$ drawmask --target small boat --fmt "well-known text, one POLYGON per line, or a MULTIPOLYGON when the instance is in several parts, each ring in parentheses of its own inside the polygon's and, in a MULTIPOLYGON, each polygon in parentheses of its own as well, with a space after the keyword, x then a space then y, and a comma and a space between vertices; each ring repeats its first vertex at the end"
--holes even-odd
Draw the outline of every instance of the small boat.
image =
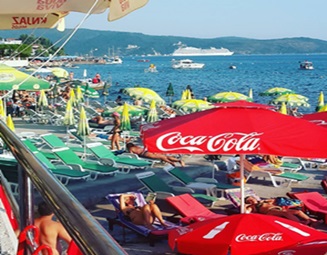
POLYGON ((143 71, 148 72, 149 72, 153 73, 158 72, 158 71, 155 65, 154 64, 150 64, 150 66, 146 69, 143 71))
POLYGON ((229 69, 235 69, 238 68, 234 65, 231 65, 230 64, 229 69))
POLYGON ((172 68, 177 69, 199 69, 203 68, 205 64, 201 63, 196 63, 189 59, 178 60, 174 60, 173 58, 172 63, 172 68))
POLYGON ((138 59, 137 62, 150 62, 150 60, 148 59, 138 59))
POLYGON ((123 62, 121 58, 117 56, 109 60, 106 64, 122 64, 123 62))
POLYGON ((314 69, 313 64, 312 62, 307 61, 303 61, 301 62, 300 63, 300 69, 305 70, 312 70, 314 69))

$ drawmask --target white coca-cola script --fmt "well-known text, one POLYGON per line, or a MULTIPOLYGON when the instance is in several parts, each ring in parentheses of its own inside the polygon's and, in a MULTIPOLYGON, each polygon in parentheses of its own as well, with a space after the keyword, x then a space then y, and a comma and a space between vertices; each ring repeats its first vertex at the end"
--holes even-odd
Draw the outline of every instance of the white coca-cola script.
POLYGON ((187 135, 183 136, 181 132, 172 132, 163 135, 156 139, 156 144, 157 148, 162 151, 187 150, 191 152, 197 151, 200 152, 216 152, 220 151, 227 152, 231 151, 240 152, 252 152, 259 148, 260 144, 260 136, 264 133, 251 132, 253 133, 242 133, 238 132, 232 133, 224 133, 213 136, 199 136, 187 135))
POLYGON ((265 234, 255 235, 251 235, 241 234, 237 236, 236 236, 235 240, 238 242, 262 242, 279 241, 283 241, 282 234, 283 233, 263 233, 265 234))

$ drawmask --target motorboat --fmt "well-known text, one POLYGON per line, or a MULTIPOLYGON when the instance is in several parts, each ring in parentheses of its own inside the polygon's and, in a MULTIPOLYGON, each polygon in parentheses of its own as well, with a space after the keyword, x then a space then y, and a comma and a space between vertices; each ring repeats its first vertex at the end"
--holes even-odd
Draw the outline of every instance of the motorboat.
POLYGON ((204 67, 206 65, 203 63, 196 63, 189 59, 178 60, 174 60, 173 58, 172 63, 172 68, 177 69, 200 69, 204 67))
POLYGON ((123 60, 119 57, 117 56, 109 60, 106 64, 122 64, 123 62, 123 60))
POLYGON ((238 68, 234 65, 231 65, 230 64, 229 69, 235 69, 238 68))
POLYGON ((303 61, 301 62, 300 63, 300 69, 305 70, 312 70, 314 69, 313 64, 312 62, 307 61, 303 61))

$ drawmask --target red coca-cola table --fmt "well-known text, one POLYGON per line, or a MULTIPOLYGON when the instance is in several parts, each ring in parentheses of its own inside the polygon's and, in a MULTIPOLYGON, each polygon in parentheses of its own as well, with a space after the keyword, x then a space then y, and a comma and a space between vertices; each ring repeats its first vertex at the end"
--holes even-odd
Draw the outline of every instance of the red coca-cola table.
MULTIPOLYGON (((196 223, 170 232, 168 241, 171 248, 177 252, 185 254, 202 255, 212 254, 219 255, 228 255, 226 254, 236 255, 279 254, 278 252, 285 252, 292 249, 294 250, 298 247, 310 247, 312 252, 311 254, 315 254, 315 248, 327 250, 327 234, 323 233, 305 225, 283 218, 273 216, 257 214, 238 214, 234 215, 207 221, 196 223), (317 240, 326 242, 320 244, 316 244, 309 246, 303 245, 317 240)), ((288 253, 294 255, 299 253, 288 253)))

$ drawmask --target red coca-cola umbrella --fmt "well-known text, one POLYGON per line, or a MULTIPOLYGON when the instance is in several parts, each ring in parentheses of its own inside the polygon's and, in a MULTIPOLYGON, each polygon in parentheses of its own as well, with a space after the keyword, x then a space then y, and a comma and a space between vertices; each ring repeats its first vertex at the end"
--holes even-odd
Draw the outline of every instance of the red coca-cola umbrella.
MULTIPOLYGON (((245 255, 268 254, 279 254, 270 252, 280 250, 278 251, 287 250, 298 245, 314 241, 323 240, 327 240, 327 234, 321 232, 302 224, 286 219, 274 216, 257 214, 237 214, 230 216, 211 220, 194 224, 174 230, 169 233, 168 240, 170 246, 173 250, 183 254, 204 255, 210 254, 221 255, 245 255)), ((311 254, 314 254, 314 248, 311 254)))
POLYGON ((316 112, 314 113, 306 114, 300 117, 303 119, 305 119, 316 124, 320 125, 324 127, 327 127, 327 112, 316 112))
POLYGON ((237 154, 241 155, 241 189, 244 190, 243 172, 243 159, 245 154, 268 154, 284 156, 316 158, 327 158, 327 151, 325 147, 327 143, 327 132, 326 128, 321 127, 302 119, 286 115, 263 108, 220 107, 207 110, 160 121, 155 123, 142 126, 141 131, 143 142, 148 151, 153 152, 185 154, 237 154))
POLYGON ((319 255, 326 255, 327 251, 327 242, 326 240, 324 241, 318 241, 301 244, 294 246, 289 247, 275 250, 269 252, 265 252, 261 254, 255 254, 258 255, 306 255, 310 254, 319 255))
POLYGON ((276 107, 271 105, 257 103, 249 102, 245 100, 240 100, 236 101, 223 103, 215 103, 214 106, 219 107, 224 107, 229 108, 233 107, 238 108, 257 108, 272 109, 270 110, 276 109, 276 107))

